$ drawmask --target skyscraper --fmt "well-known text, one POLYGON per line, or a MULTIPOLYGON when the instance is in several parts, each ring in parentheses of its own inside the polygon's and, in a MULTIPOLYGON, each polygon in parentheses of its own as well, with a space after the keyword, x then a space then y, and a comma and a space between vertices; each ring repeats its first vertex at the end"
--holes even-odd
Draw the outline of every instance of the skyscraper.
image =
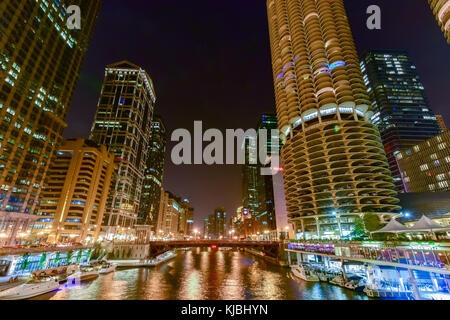
MULTIPOLYGON (((259 171, 260 177, 260 182, 258 185, 259 209, 257 217, 261 227, 260 233, 264 233, 265 231, 276 232, 275 202, 274 194, 273 175, 261 175, 259 171)), ((257 129, 258 133, 262 130, 267 130, 267 140, 264 144, 264 151, 268 156, 280 154, 281 144, 279 141, 277 146, 273 145, 273 138, 271 134, 271 130, 278 130, 278 124, 276 114, 272 114, 264 113, 262 116, 258 124, 257 129)), ((270 167, 270 164, 266 165, 270 167)))
POLYGON ((369 95, 371 99, 373 112, 372 121, 379 129, 392 175, 398 191, 405 192, 395 157, 395 154, 402 150, 413 146, 441 132, 435 116, 431 110, 415 66, 407 53, 403 51, 381 50, 374 50, 365 53, 361 61, 361 66, 364 76, 364 81, 368 88, 369 95))
POLYGON ((260 167, 258 163, 257 156, 257 146, 258 142, 256 137, 252 136, 247 136, 244 141, 245 163, 242 167, 242 186, 243 196, 242 200, 244 208, 248 209, 249 213, 253 216, 256 216, 259 212, 259 186, 261 182, 260 167))
POLYGON ((61 144, 63 130, 67 125, 65 121, 78 78, 79 73, 99 11, 101 1, 83 1, 79 0, 50 2, 45 0, 27 1, 1 0, 0 6, 0 116, 2 120, 0 128, 0 223, 7 231, 8 243, 14 243, 16 234, 25 232, 38 209, 40 196, 45 176, 52 156, 57 146, 61 144), (81 10, 81 30, 71 30, 67 28, 68 15, 66 11, 69 5, 78 5, 81 10))
POLYGON ((137 222, 139 224, 149 225, 153 226, 153 231, 155 231, 158 216, 161 193, 161 188, 163 183, 164 167, 166 147, 166 130, 163 122, 161 116, 154 116, 151 125, 151 138, 145 172, 141 197, 141 205, 139 209, 139 214, 137 222))
POLYGON ((429 3, 438 23, 444 33, 444 35, 446 38, 448 43, 450 44, 450 0, 428 0, 428 4, 429 3))
POLYGON ((91 140, 107 146, 109 151, 115 154, 118 170, 118 175, 112 187, 103 222, 106 227, 107 238, 119 238, 130 237, 137 220, 143 183, 151 136, 151 125, 156 97, 152 81, 149 75, 137 65, 127 61, 122 61, 107 66, 97 110, 91 132, 91 140))
POLYGON ((378 130, 370 120, 373 114, 359 65, 358 57, 342 0, 268 0, 267 4, 277 113, 280 135, 284 142, 281 153, 288 215, 296 233, 304 237, 335 237, 346 236, 351 232, 355 218, 367 212, 377 212, 380 216, 389 215, 400 208, 378 130))
POLYGON ((46 234, 48 243, 73 242, 83 242, 92 243, 97 241, 100 233, 103 216, 114 170, 115 170, 114 155, 108 152, 105 146, 99 146, 91 141, 82 139, 65 140, 52 159, 52 163, 47 174, 45 188, 42 193, 41 205, 35 227, 36 234, 46 234))

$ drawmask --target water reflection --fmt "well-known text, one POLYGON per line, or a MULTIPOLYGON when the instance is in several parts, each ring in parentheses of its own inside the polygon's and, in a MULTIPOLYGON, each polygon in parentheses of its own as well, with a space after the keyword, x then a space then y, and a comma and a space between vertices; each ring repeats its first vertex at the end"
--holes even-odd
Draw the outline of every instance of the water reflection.
POLYGON ((268 263, 261 259, 239 251, 222 251, 207 249, 195 249, 179 252, 177 257, 155 268, 122 270, 115 273, 102 276, 92 282, 74 286, 61 286, 60 290, 51 294, 42 296, 36 299, 65 300, 185 300, 231 300, 254 299, 283 300, 321 300, 368 299, 365 295, 324 283, 309 283, 293 278, 290 273, 289 269, 276 266, 268 263))

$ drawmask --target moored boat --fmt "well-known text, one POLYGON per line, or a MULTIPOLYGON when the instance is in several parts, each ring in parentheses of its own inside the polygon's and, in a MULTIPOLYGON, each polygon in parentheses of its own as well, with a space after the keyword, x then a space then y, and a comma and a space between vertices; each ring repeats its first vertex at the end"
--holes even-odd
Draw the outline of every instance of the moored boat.
POLYGON ((67 277, 67 283, 71 284, 75 284, 78 281, 87 281, 92 280, 98 277, 99 276, 99 272, 96 268, 89 266, 82 266, 79 271, 78 271, 67 277))
POLYGON ((52 277, 41 277, 34 279, 30 280, 20 285, 4 290, 0 292, 0 300, 18 300, 27 299, 39 296, 53 291, 58 289, 60 284, 56 278, 52 277))
POLYGON ((363 291, 365 287, 365 285, 363 279, 359 277, 350 277, 348 282, 345 283, 344 287, 351 290, 358 291, 363 291))
POLYGON ((346 283, 344 279, 341 275, 340 275, 336 277, 331 280, 330 281, 331 284, 334 284, 339 286, 344 287, 346 283))
POLYGON ((102 264, 99 270, 99 274, 108 274, 114 272, 115 272, 116 266, 116 265, 108 263, 104 264, 102 264))
POLYGON ((13 278, 10 278, 10 280, 6 282, 0 283, 0 292, 23 284, 28 280, 26 279, 21 279, 17 277, 13 278))
POLYGON ((291 270, 294 276, 303 280, 311 282, 316 282, 320 281, 319 277, 310 269, 302 265, 297 265, 295 266, 291 266, 291 270))

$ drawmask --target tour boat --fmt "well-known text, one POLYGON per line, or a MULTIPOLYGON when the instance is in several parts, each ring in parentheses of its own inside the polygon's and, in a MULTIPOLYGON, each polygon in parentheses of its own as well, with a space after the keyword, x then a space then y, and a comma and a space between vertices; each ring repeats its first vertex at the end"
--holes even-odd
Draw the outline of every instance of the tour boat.
POLYGON ((0 300, 19 300, 31 298, 45 294, 53 291, 58 289, 60 284, 56 278, 52 277, 42 277, 30 280, 20 285, 4 290, 0 292, 0 300))
POLYGON ((100 272, 93 267, 89 266, 84 266, 80 268, 80 270, 74 273, 67 277, 67 283, 71 284, 75 284, 78 281, 87 281, 92 280, 98 277, 100 272))
POLYGON ((99 270, 99 273, 102 274, 108 274, 114 272, 116 268, 116 265, 112 264, 102 264, 99 270))
POLYGON ((315 282, 320 281, 319 277, 316 274, 315 275, 313 271, 306 268, 302 265, 291 266, 291 270, 293 274, 293 275, 301 279, 306 281, 315 282))

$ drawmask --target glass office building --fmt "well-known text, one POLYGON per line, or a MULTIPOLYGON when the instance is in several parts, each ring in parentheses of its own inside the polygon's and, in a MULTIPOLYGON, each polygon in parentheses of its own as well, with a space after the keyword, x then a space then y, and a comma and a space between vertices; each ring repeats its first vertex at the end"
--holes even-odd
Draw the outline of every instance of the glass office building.
POLYGON ((361 61, 361 67, 371 100, 373 112, 372 121, 379 129, 397 190, 401 192, 405 192, 395 157, 396 152, 412 147, 429 138, 438 135, 441 131, 435 116, 430 107, 426 97, 424 88, 417 73, 416 68, 407 52, 387 50, 373 50, 364 54, 361 61))

